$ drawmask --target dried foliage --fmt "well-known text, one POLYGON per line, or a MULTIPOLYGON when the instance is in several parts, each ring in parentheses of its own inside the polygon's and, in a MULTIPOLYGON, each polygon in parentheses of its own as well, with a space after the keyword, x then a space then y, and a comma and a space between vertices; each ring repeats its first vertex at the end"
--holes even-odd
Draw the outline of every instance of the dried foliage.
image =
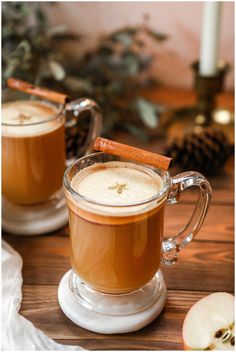
POLYGON ((66 31, 64 26, 60 26, 53 28, 49 28, 47 20, 42 3, 32 2, 3 2, 2 7, 2 38, 3 48, 2 52, 3 74, 3 86, 5 86, 7 77, 14 76, 36 84, 40 84, 46 79, 61 81, 65 78, 66 74, 63 64, 65 58, 60 49, 61 42, 67 40, 78 40, 79 36, 66 31))
MULTIPOLYGON (((104 134, 108 135, 116 129, 125 129, 137 135, 141 138, 145 138, 149 135, 148 131, 155 130, 158 125, 158 117, 163 107, 152 103, 140 95, 140 89, 157 83, 148 73, 154 57, 146 49, 145 38, 150 37, 157 46, 166 39, 166 35, 153 31, 145 22, 143 25, 123 28, 101 38, 96 48, 80 57, 68 57, 61 49, 61 43, 70 40, 81 40, 81 36, 76 35, 67 31, 65 26, 50 28, 44 10, 45 4, 34 2, 5 2, 2 7, 3 15, 3 28, 2 32, 3 42, 3 87, 6 83, 6 79, 10 76, 14 76, 36 84, 40 84, 69 94, 73 97, 88 96, 96 100, 101 106, 104 117, 104 134)), ((56 3, 46 6, 57 6, 56 3)))

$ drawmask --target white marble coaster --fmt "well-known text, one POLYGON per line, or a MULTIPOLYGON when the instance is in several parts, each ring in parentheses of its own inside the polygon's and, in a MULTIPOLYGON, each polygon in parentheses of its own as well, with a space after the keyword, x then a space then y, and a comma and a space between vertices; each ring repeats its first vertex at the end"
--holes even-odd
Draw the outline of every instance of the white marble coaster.
POLYGON ((64 197, 61 193, 59 197, 53 200, 44 204, 32 206, 21 206, 8 202, 3 196, 2 211, 2 224, 3 230, 15 235, 38 235, 50 232, 58 229, 68 223, 68 211, 64 197))
POLYGON ((160 293, 157 300, 145 310, 133 314, 125 315, 112 315, 99 313, 84 307, 75 296, 69 287, 69 278, 72 271, 68 271, 63 277, 60 282, 58 290, 58 300, 61 308, 65 315, 73 322, 81 327, 91 331, 104 334, 125 333, 136 331, 144 327, 153 321, 161 312, 164 307, 166 299, 166 286, 163 279, 163 276, 161 275, 162 284, 160 293))

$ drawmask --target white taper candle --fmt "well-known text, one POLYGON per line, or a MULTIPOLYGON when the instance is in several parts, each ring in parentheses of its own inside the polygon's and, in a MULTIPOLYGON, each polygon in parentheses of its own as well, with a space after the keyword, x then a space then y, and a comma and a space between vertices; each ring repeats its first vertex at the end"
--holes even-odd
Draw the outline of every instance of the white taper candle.
POLYGON ((221 11, 221 2, 205 2, 204 9, 203 21, 202 32, 201 44, 200 61, 200 74, 204 76, 211 76, 215 74, 217 69, 218 56, 219 40, 220 17, 221 11))

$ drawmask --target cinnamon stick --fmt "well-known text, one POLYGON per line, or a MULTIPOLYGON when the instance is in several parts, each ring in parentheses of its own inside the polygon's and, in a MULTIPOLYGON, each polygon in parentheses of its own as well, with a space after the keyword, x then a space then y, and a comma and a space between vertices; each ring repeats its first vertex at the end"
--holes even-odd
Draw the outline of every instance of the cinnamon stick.
POLYGON ((173 159, 165 156, 154 153, 134 147, 99 137, 97 137, 94 144, 94 150, 126 158, 132 160, 151 165, 161 169, 168 170, 172 163, 173 159))
POLYGON ((61 104, 64 104, 70 101, 70 100, 69 96, 62 93, 57 92, 33 85, 24 81, 16 79, 12 77, 7 80, 7 84, 9 88, 12 88, 26 93, 29 94, 35 95, 50 101, 61 104))

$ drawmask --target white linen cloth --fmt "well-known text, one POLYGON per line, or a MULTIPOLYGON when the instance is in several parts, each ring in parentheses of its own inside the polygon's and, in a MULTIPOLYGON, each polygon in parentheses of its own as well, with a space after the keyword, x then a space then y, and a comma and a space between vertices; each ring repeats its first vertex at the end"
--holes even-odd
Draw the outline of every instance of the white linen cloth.
POLYGON ((41 331, 35 328, 31 322, 19 314, 22 298, 22 259, 18 253, 8 244, 4 241, 2 241, 2 325, 2 350, 10 351, 25 350, 29 351, 42 350, 58 350, 63 351, 70 350, 72 351, 77 350, 83 350, 83 348, 76 346, 71 346, 59 344, 47 336, 41 331))

